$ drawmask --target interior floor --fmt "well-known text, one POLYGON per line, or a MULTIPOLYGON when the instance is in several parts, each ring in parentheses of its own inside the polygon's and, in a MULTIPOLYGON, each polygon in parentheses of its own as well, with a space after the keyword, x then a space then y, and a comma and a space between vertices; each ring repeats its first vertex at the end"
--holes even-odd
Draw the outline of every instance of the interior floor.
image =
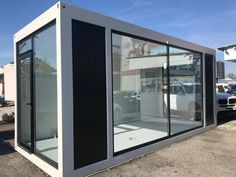
MULTIPOLYGON (((167 118, 154 118, 142 117, 142 119, 117 125, 114 126, 114 152, 118 152, 135 146, 139 145, 162 138, 168 136, 168 129, 167 118)), ((48 139, 36 141, 36 151, 44 156, 45 156, 57 163, 58 163, 58 154, 57 137, 48 139)), ((181 117, 175 116, 171 116, 171 134, 177 133, 186 130, 194 128, 202 125, 201 121, 195 121, 191 120, 181 119, 181 117)))
MULTIPOLYGON (((143 117, 141 120, 132 122, 119 124, 114 126, 114 152, 117 152, 142 144, 155 140, 165 137, 168 135, 168 129, 167 118, 151 118, 147 119, 147 118, 143 119, 143 117)), ((182 119, 179 117, 173 118, 175 117, 171 117, 171 134, 177 133, 186 130, 194 128, 202 125, 201 121, 197 121, 182 119)))
POLYGON ((58 148, 57 144, 58 140, 57 138, 49 138, 51 139, 39 140, 41 141, 36 141, 36 151, 52 160, 57 163, 58 163, 58 148))

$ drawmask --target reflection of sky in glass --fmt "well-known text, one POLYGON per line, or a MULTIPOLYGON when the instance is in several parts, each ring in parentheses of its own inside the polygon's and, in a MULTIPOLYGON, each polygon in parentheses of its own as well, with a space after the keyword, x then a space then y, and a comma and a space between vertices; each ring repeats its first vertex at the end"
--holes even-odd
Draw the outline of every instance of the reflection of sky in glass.
POLYGON ((30 50, 31 50, 31 38, 27 40, 20 43, 18 47, 18 51, 20 55, 21 54, 30 50))
POLYGON ((120 46, 121 44, 120 35, 119 35, 112 33, 112 45, 116 46, 120 46))
POLYGON ((52 26, 41 32, 34 37, 34 50, 35 54, 34 58, 36 58, 40 59, 53 68, 56 69, 56 29, 54 24, 53 26, 52 26))
POLYGON ((171 54, 176 53, 190 53, 190 52, 182 49, 170 47, 169 51, 171 54))
POLYGON ((134 38, 113 33, 112 36, 112 46, 113 52, 115 52, 121 54, 122 58, 122 59, 126 59, 130 57, 139 57, 143 56, 160 55, 168 53, 166 47, 167 46, 156 43, 150 42, 147 40, 143 40, 134 38))
POLYGON ((183 57, 188 57, 186 56, 192 55, 193 58, 189 58, 189 59, 198 60, 201 58, 201 54, 196 52, 193 52, 177 48, 171 47, 168 49, 170 50, 170 54, 177 54, 175 55, 179 54, 183 54, 183 57))
POLYGON ((163 45, 159 45, 156 47, 151 48, 151 55, 165 54, 167 53, 166 48, 167 47, 163 45))

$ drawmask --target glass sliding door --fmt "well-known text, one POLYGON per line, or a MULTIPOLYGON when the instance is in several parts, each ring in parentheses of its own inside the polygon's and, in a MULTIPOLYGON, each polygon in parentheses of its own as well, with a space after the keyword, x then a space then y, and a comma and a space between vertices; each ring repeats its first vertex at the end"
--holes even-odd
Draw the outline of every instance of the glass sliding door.
POLYGON ((202 117, 203 113, 202 102, 202 80, 201 63, 202 61, 200 52, 198 53, 186 50, 179 49, 174 47, 169 47, 169 61, 170 83, 169 87, 170 93, 169 92, 170 100, 170 122, 171 134, 181 133, 181 132, 192 129, 197 127, 202 126, 202 117))
POLYGON ((114 133, 114 152, 117 153, 125 150, 156 141, 167 136, 168 136, 167 102, 165 100, 167 85, 166 73, 167 59, 167 47, 164 45, 144 39, 140 39, 136 37, 132 37, 121 34, 112 33, 112 50, 113 72, 113 121, 114 125, 113 129, 114 133))
POLYGON ((47 25, 35 33, 28 37, 30 39, 17 43, 17 73, 18 103, 17 109, 18 111, 18 135, 18 143, 22 146, 45 160, 55 166, 57 166, 58 157, 57 130, 57 75, 56 52, 56 31, 55 22, 54 22, 47 25))
POLYGON ((34 35, 33 39, 34 53, 34 59, 33 57, 34 65, 34 88, 35 110, 35 147, 35 151, 39 154, 49 159, 49 160, 57 163, 58 146, 57 145, 57 78, 56 55, 56 29, 55 25, 51 25, 40 32, 34 35))
POLYGON ((22 55, 23 56, 17 58, 18 84, 18 121, 18 142, 25 148, 30 151, 32 151, 33 145, 32 140, 33 134, 31 133, 33 121, 31 115, 32 115, 31 92, 31 82, 32 84, 31 75, 31 52, 29 52, 22 55))

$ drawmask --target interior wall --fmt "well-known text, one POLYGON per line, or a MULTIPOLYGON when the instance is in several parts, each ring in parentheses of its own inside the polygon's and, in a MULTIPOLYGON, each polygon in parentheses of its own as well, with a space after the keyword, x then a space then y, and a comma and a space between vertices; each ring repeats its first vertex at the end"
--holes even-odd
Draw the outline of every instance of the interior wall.
POLYGON ((36 126, 37 136, 37 140, 53 138, 53 137, 57 137, 57 114, 55 111, 57 110, 56 107, 57 106, 54 101, 55 100, 57 95, 56 96, 55 86, 57 82, 57 80, 56 75, 47 75, 49 76, 41 75, 37 74, 35 78, 36 82, 37 92, 37 99, 35 103, 37 109, 36 114, 37 122, 36 126), (36 104, 38 103, 46 103, 44 104, 36 104), (46 88, 44 87, 47 86, 46 88))

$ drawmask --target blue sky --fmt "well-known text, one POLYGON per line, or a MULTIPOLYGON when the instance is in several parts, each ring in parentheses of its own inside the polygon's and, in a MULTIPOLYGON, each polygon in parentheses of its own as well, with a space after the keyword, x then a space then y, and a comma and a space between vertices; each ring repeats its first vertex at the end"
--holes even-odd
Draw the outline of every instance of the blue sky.
MULTIPOLYGON (((212 1, 208 0, 131 0, 65 0, 64 2, 71 4, 106 15, 148 28, 160 32, 176 37, 213 48, 217 48, 226 45, 236 43, 236 25, 235 21, 236 13, 236 5, 235 0, 216 0, 212 1)), ((1 1, 0 12, 0 20, 1 24, 0 31, 0 66, 13 60, 13 34, 23 27, 58 1, 56 0, 23 0, 19 1, 11 0, 1 1)), ((236 63, 226 62, 226 72, 236 72, 236 63)), ((217 59, 223 59, 223 53, 217 50, 217 59)))

